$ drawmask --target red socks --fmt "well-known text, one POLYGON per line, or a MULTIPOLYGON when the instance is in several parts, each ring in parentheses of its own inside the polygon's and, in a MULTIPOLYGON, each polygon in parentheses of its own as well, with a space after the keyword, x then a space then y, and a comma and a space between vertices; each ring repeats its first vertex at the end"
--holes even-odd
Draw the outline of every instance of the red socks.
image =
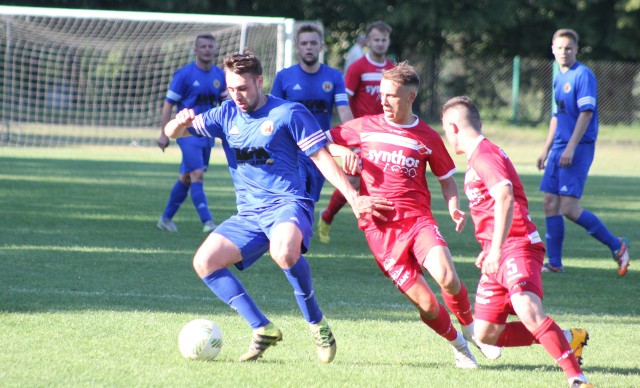
POLYGON ((561 328, 555 322, 552 318, 548 317, 532 334, 536 339, 554 359, 564 372, 568 378, 582 374, 580 367, 561 328))
POLYGON ((421 315, 420 316, 421 320, 433 330, 438 334, 443 337, 449 341, 454 341, 457 337, 457 330, 453 326, 450 318, 448 313, 443 305, 438 304, 439 308, 439 313, 436 319, 432 320, 427 319, 421 315))
POLYGON ((342 194, 339 190, 335 189, 333 193, 326 208, 321 214, 322 220, 329 224, 333 223, 332 222, 334 217, 347 202, 346 198, 342 194))
POLYGON ((453 295, 447 294, 443 289, 441 293, 445 304, 456 317, 461 325, 467 326, 473 322, 472 311, 468 296, 468 292, 464 284, 461 282, 461 288, 457 295, 453 295))

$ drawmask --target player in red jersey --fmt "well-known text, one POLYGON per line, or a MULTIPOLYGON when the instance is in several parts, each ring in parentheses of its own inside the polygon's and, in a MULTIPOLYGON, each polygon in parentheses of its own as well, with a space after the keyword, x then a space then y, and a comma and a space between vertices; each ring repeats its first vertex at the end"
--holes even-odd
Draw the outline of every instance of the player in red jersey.
POLYGON ((383 114, 365 116, 347 122, 330 130, 329 139, 342 146, 359 147, 362 166, 360 191, 364 195, 382 195, 392 202, 394 209, 380 212, 387 219, 383 221, 364 215, 359 218, 359 228, 363 230, 377 263, 381 270, 417 308, 423 322, 451 343, 458 367, 475 368, 478 364, 469 349, 467 340, 473 340, 473 319, 467 289, 458 277, 447 245, 439 230, 430 208, 431 195, 428 188, 426 174, 427 163, 437 178, 450 213, 459 233, 466 223, 465 213, 459 210, 459 192, 454 178, 455 166, 439 134, 412 113, 412 108, 419 86, 419 78, 413 67, 403 61, 395 68, 383 72, 380 87, 383 114), (425 280, 422 267, 428 271, 441 289, 443 300, 462 325, 462 334, 455 329, 445 308, 437 299, 425 280))
MULTIPOLYGON (((379 114, 383 112, 380 100, 380 83, 383 71, 394 67, 394 65, 386 56, 389 47, 392 28, 387 24, 381 21, 376 21, 368 25, 366 29, 366 42, 369 52, 364 56, 350 65, 345 76, 345 85, 353 117, 358 118, 366 115, 379 114)), ((320 212, 318 223, 318 238, 323 243, 330 243, 330 228, 334 217, 347 202, 345 198, 339 190, 335 190, 331 197, 326 209, 320 212)), ((359 178, 356 174, 350 181, 356 190, 359 188, 359 178)))
POLYGON ((592 387, 579 367, 583 348, 588 340, 588 333, 582 329, 571 329, 564 332, 553 320, 545 314, 542 307, 543 289, 541 274, 545 250, 544 245, 529 215, 528 203, 523 186, 512 163, 502 150, 483 136, 481 119, 477 107, 468 97, 455 97, 444 104, 442 111, 443 131, 456 154, 466 154, 468 161, 465 177, 464 190, 469 200, 470 211, 475 227, 475 235, 482 249, 475 263, 483 272, 478 285, 475 303, 475 337, 482 343, 503 347, 529 346, 535 343, 540 343, 564 371, 571 387, 592 387), (506 322, 509 314, 516 314, 521 321, 506 322))

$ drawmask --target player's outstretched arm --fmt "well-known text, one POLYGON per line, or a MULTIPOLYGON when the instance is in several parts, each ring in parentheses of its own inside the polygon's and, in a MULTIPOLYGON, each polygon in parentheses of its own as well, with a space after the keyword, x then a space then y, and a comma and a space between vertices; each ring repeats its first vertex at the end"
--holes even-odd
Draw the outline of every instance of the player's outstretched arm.
POLYGON ((336 163, 332 156, 326 148, 321 148, 310 156, 318 168, 328 181, 341 191, 351 206, 358 219, 362 213, 369 213, 373 216, 382 220, 387 220, 380 212, 386 210, 393 210, 392 203, 385 198, 380 197, 360 196, 356 190, 352 187, 344 173, 336 163))
POLYGON ((170 120, 164 128, 164 132, 167 137, 174 139, 189 136, 191 135, 188 129, 191 125, 195 117, 195 113, 193 109, 184 109, 177 113, 176 117, 172 120, 170 120))
POLYGON ((454 177, 452 176, 439 180, 439 181, 444 199, 448 207, 449 212, 452 219, 456 225, 455 230, 459 233, 463 230, 466 224, 466 213, 459 209, 459 192, 457 184, 454 177))
POLYGON ((342 146, 329 141, 326 146, 327 149, 333 157, 339 157, 342 159, 343 167, 343 171, 350 175, 354 175, 359 172, 359 156, 353 151, 347 147, 342 146))

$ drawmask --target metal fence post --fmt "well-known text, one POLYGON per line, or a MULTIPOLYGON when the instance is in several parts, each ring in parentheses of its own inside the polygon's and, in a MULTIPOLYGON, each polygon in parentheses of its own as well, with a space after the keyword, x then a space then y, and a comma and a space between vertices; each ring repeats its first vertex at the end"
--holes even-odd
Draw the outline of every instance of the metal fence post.
POLYGON ((512 87, 512 121, 514 124, 518 124, 518 109, 520 85, 521 65, 521 60, 520 56, 515 56, 513 59, 512 87))

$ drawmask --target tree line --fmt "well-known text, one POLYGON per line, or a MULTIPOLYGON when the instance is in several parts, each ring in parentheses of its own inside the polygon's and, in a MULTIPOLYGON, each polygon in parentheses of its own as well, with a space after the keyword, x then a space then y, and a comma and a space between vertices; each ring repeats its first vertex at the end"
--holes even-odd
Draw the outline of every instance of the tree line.
POLYGON ((381 1, 359 0, 224 0, 217 1, 200 0, 16 0, 3 2, 7 5, 135 11, 289 17, 298 20, 320 20, 327 30, 327 47, 332 48, 330 55, 342 53, 348 48, 357 33, 361 33, 368 22, 381 19, 393 26, 391 53, 400 59, 416 56, 436 58, 447 54, 472 58, 518 56, 540 58, 552 58, 550 50, 551 36, 557 28, 574 28, 581 36, 579 58, 632 61, 640 60, 640 0, 458 0, 387 0, 381 1))

